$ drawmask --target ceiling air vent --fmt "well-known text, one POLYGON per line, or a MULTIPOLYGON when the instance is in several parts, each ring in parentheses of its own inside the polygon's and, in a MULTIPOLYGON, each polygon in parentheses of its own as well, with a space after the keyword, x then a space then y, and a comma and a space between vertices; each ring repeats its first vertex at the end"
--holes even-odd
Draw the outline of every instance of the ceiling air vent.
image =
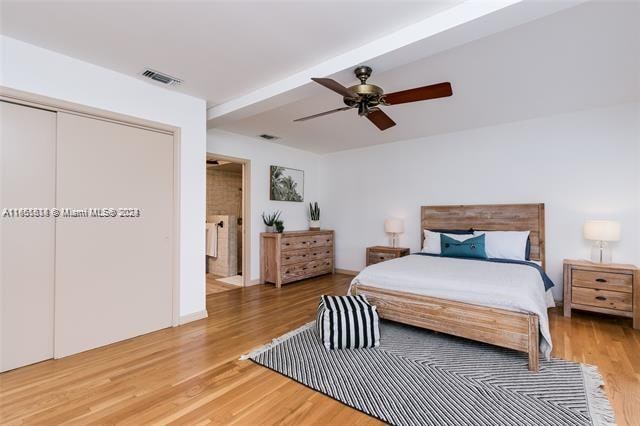
POLYGON ((265 140, 270 141, 279 139, 279 137, 277 136, 266 134, 259 134, 258 137, 265 140))
POLYGON ((146 77, 163 84, 173 86, 181 84, 182 80, 154 70, 147 68, 140 74, 145 77, 146 77))

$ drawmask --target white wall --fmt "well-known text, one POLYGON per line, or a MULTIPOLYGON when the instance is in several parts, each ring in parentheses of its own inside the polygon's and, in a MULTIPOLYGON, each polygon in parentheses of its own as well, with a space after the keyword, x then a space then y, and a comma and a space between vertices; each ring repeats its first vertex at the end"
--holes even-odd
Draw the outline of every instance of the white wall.
POLYGON ((424 205, 452 204, 544 202, 546 206, 547 270, 557 286, 554 292, 556 299, 561 299, 562 258, 588 258, 590 243, 582 239, 581 227, 585 219, 598 218, 618 220, 622 223, 623 236, 620 242, 613 243, 614 261, 640 263, 640 104, 635 103, 490 127, 330 154, 324 157, 323 165, 326 178, 323 224, 336 230, 336 256, 338 268, 358 270, 364 266, 366 245, 388 244, 382 221, 389 216, 405 217, 405 231, 400 243, 416 251, 420 246, 419 206, 424 205))
POLYGON ((210 129, 207 135, 207 152, 251 160, 251 211, 249 215, 251 222, 251 273, 249 278, 253 281, 259 279, 260 268, 259 261, 259 235, 265 229, 261 216, 262 212, 282 211, 282 220, 287 231, 308 229, 308 202, 318 201, 322 212, 324 203, 320 196, 322 182, 320 161, 322 157, 320 155, 265 141, 215 129, 210 129), (304 202, 291 202, 269 201, 270 165, 277 165, 299 169, 304 171, 304 202))
POLYGON ((419 205, 431 204, 545 202, 547 214, 547 252, 549 274, 557 282, 556 298, 560 297, 562 257, 589 257, 589 243, 581 238, 581 225, 586 218, 610 218, 622 221, 623 239, 614 245, 614 260, 640 263, 640 104, 633 104, 551 117, 330 154, 323 156, 260 140, 215 130, 206 131, 206 106, 204 101, 149 84, 134 78, 9 38, 1 37, 0 85, 173 125, 180 127, 182 132, 181 169, 180 314, 184 316, 205 309, 204 285, 205 151, 250 159, 252 183, 251 206, 252 251, 251 280, 259 278, 259 233, 264 229, 260 216, 263 211, 282 210, 286 230, 307 229, 307 202, 317 200, 321 203, 323 227, 336 229, 337 268, 358 270, 364 266, 364 249, 367 245, 388 243, 381 224, 388 215, 406 218, 406 232, 400 241, 414 250, 419 248, 419 205), (305 170, 305 203, 269 202, 269 167, 273 163, 305 170))
POLYGON ((0 85, 11 88, 176 126, 181 128, 181 146, 180 159, 181 163, 180 260, 180 316, 205 310, 204 263, 205 174, 206 116, 206 105, 205 101, 146 83, 138 79, 3 36, 0 40, 1 59, 0 76, 0 85))

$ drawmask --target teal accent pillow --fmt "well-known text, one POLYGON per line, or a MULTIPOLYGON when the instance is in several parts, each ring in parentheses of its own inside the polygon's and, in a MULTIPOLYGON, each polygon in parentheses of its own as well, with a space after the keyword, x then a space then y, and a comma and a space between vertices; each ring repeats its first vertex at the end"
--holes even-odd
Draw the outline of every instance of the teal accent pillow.
POLYGON ((469 238, 464 241, 460 241, 442 234, 441 235, 441 255, 444 257, 456 257, 479 258, 487 258, 485 247, 485 236, 484 234, 477 237, 469 238))

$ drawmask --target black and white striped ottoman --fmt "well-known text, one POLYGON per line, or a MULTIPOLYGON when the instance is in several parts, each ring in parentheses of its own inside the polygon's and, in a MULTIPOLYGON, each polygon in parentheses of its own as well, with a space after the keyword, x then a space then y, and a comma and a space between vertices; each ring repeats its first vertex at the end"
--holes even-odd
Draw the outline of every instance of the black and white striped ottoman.
POLYGON ((316 330, 326 349, 347 349, 370 348, 379 346, 380 335, 379 330, 379 318, 375 306, 370 305, 364 296, 331 296, 323 295, 318 306, 316 320, 316 330))

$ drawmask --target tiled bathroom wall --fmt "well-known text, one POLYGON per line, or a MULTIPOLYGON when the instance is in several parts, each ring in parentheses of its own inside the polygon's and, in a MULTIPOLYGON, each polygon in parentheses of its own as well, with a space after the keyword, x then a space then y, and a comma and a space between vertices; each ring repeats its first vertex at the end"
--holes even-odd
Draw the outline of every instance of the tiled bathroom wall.
POLYGON ((241 223, 242 217, 242 171, 226 170, 228 165, 216 167, 207 167, 206 201, 207 207, 207 221, 213 221, 213 217, 228 216, 227 221, 232 217, 235 222, 232 227, 228 227, 219 235, 226 240, 219 240, 219 259, 209 259, 209 272, 217 275, 230 276, 241 272, 242 266, 242 227, 241 223), (220 257, 225 257, 224 261, 220 257))

